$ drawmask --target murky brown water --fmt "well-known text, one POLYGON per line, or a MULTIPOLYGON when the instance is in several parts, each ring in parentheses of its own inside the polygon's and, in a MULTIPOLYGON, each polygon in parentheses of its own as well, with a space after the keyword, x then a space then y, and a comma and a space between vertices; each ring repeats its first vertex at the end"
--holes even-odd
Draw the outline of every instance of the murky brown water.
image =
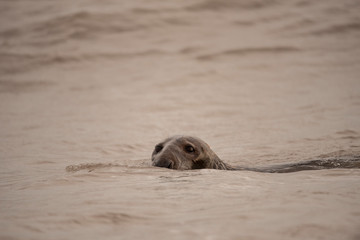
POLYGON ((154 145, 164 138, 176 134, 194 135, 204 139, 220 157, 229 164, 253 167, 331 157, 351 158, 360 154, 360 1, 284 1, 222 1, 218 0, 190 1, 30 1, 0 1, 0 179, 0 239, 291 239, 360 239, 360 169, 337 169, 279 174, 209 170, 179 171, 151 167, 150 158, 154 145))

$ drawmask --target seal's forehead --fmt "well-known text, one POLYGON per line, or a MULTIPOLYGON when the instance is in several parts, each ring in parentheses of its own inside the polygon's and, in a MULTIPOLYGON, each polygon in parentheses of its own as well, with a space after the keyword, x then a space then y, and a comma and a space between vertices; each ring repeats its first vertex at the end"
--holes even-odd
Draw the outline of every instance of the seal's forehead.
POLYGON ((175 142, 179 143, 184 144, 188 143, 199 147, 203 146, 207 146, 208 148, 208 144, 206 143, 202 140, 198 138, 190 136, 175 136, 172 138, 175 142))
POLYGON ((157 145, 179 144, 177 145, 187 144, 187 143, 200 147, 200 146, 204 146, 210 148, 208 144, 202 140, 198 138, 190 136, 176 135, 171 137, 170 137, 159 143, 159 144, 157 145))
POLYGON ((208 144, 199 138, 188 136, 183 137, 188 141, 199 146, 207 147, 210 148, 208 144))

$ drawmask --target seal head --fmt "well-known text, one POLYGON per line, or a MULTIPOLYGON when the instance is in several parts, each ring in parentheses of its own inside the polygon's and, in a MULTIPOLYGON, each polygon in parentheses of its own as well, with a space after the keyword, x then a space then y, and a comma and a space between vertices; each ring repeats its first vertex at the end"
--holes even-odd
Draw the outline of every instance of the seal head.
POLYGON ((164 140, 156 145, 152 154, 152 165, 154 166, 180 170, 201 169, 205 168, 222 169, 226 169, 230 170, 232 168, 220 160, 218 156, 210 149, 209 145, 202 140, 198 138, 189 136, 174 136, 164 140))

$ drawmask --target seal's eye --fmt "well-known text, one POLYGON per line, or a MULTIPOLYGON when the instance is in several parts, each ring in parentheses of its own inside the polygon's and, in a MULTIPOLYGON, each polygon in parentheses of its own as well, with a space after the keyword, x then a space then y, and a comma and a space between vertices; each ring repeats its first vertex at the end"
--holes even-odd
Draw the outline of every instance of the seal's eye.
POLYGON ((158 153, 163 149, 163 146, 161 145, 156 145, 155 148, 155 152, 158 153))
POLYGON ((186 152, 191 153, 195 152, 195 151, 194 147, 190 145, 186 145, 184 149, 185 149, 186 152))

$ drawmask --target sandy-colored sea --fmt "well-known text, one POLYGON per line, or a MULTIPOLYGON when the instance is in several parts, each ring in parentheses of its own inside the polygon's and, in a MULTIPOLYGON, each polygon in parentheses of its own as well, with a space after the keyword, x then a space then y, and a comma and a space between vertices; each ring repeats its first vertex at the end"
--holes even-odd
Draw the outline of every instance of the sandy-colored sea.
POLYGON ((257 240, 262 239, 309 239, 360 240, 360 169, 333 169, 287 173, 260 173, 248 171, 202 170, 180 171, 151 166, 150 156, 155 145, 165 138, 176 134, 197 136, 206 141, 221 159, 229 164, 253 167, 304 161, 313 159, 360 156, 360 0, 267 0, 175 0, 171 1, 153 0, 75 0, 51 1, 1 0, 0 7, 0 240, 35 239, 202 239, 206 240, 235 239, 257 240))

